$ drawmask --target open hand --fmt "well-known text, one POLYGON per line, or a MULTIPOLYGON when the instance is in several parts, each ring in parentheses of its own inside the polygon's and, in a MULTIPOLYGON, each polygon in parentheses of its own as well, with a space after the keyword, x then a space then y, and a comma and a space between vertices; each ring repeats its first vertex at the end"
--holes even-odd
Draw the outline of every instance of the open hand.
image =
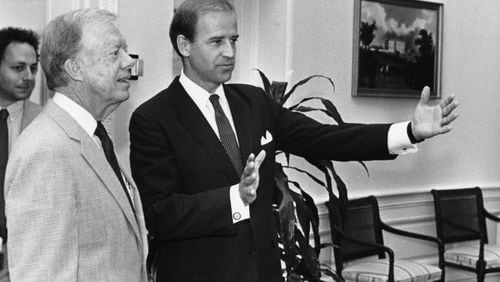
POLYGON ((422 91, 420 100, 413 115, 412 126, 412 132, 416 140, 420 141, 440 134, 444 134, 452 130, 450 123, 454 121, 459 115, 453 112, 458 105, 453 94, 445 98, 440 104, 432 106, 428 104, 430 92, 429 87, 425 86, 422 91))
POLYGON ((259 170, 260 166, 264 160, 266 155, 265 151, 261 150, 257 156, 252 153, 248 158, 241 177, 239 187, 240 196, 245 205, 249 205, 254 202, 257 196, 257 191, 259 184, 259 170))

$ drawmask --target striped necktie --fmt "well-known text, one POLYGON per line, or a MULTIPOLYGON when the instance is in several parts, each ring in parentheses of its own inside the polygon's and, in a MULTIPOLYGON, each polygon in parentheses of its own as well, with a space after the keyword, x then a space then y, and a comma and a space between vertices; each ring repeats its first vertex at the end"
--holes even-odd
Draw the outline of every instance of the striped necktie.
POLYGON ((241 175, 243 169, 242 164, 241 156, 236 138, 228 119, 225 114, 219 102, 219 97, 217 94, 213 94, 208 97, 214 108, 217 127, 219 132, 220 140, 235 169, 238 175, 241 175))
POLYGON ((120 170, 116 156, 114 152, 114 147, 112 141, 109 137, 106 130, 101 122, 97 122, 97 127, 95 131, 95 134, 100 140, 107 160, 110 165, 118 178, 130 204, 134 211, 134 207, 131 199, 124 182, 123 177, 120 170))

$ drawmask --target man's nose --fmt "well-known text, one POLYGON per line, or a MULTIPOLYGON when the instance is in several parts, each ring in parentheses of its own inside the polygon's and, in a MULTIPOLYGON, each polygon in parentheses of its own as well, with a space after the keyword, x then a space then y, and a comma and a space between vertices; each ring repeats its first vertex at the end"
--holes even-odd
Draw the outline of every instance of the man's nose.
POLYGON ((135 63, 135 59, 131 57, 130 56, 130 55, 125 52, 124 53, 124 57, 122 61, 121 67, 124 68, 128 69, 132 68, 135 63))
POLYGON ((22 77, 23 80, 27 80, 32 81, 30 80, 35 80, 36 75, 36 71, 32 71, 28 66, 23 72, 22 77))
POLYGON ((222 54, 226 57, 233 58, 235 55, 236 51, 236 47, 230 40, 226 41, 223 47, 223 52, 222 54))

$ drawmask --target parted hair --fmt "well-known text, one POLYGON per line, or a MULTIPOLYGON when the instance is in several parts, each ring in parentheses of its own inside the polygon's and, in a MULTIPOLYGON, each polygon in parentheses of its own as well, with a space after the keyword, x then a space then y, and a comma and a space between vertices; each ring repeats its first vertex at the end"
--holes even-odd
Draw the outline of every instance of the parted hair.
POLYGON ((8 45, 13 42, 18 43, 26 43, 32 46, 37 54, 38 50, 39 42, 39 37, 37 33, 31 30, 22 28, 14 27, 9 27, 0 29, 0 63, 4 57, 5 51, 8 45))
POLYGON ((69 77, 64 70, 64 65, 67 60, 75 57, 84 47, 83 36, 83 29, 85 25, 95 23, 113 23, 116 19, 115 15, 105 10, 95 9, 81 9, 75 10, 59 16, 50 21, 44 30, 40 54, 41 60, 41 65, 46 75, 48 88, 52 90, 57 87, 68 85, 69 77))
POLYGON ((199 17, 203 14, 210 11, 234 11, 234 7, 231 0, 185 0, 178 8, 175 12, 170 27, 170 31, 169 33, 171 42, 178 55, 181 55, 177 43, 177 36, 182 35, 190 41, 194 41, 196 31, 196 27, 199 17))

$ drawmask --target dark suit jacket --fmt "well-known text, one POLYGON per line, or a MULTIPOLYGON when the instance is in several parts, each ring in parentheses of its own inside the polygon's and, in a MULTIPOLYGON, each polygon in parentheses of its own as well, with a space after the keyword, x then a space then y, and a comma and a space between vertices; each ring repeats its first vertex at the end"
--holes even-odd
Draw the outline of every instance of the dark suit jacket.
POLYGON ((387 151, 387 132, 390 125, 364 125, 350 124, 343 126, 323 125, 301 114, 288 111, 271 99, 262 89, 247 85, 227 84, 224 88, 236 127, 243 162, 251 152, 258 153, 262 148, 266 150, 267 156, 260 169, 260 184, 257 198, 250 208, 251 219, 237 224, 232 223, 229 195, 229 186, 238 183, 240 178, 236 173, 219 140, 202 114, 176 78, 170 86, 142 105, 133 113, 130 124, 132 174, 140 190, 146 213, 146 223, 149 231, 161 244, 158 268, 158 281, 229 281, 281 281, 281 270, 272 210, 274 155, 276 149, 307 157, 340 160, 366 160, 395 158, 387 151), (273 141, 262 147, 259 142, 267 130, 273 135, 273 141))

